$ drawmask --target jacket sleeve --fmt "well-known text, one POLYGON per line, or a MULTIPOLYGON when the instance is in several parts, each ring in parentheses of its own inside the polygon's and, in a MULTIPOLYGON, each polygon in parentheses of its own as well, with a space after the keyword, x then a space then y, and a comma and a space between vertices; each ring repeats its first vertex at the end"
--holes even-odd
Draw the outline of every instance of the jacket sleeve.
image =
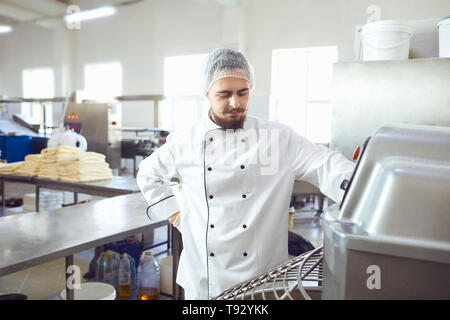
POLYGON ((291 133, 290 150, 293 157, 295 180, 300 180, 308 182, 320 189, 322 193, 336 202, 341 201, 345 190, 339 188, 344 178, 349 180, 354 170, 355 164, 346 158, 340 153, 332 150, 324 146, 313 143, 306 138, 292 131, 291 133))
POLYGON ((163 145, 156 151, 140 163, 137 175, 137 183, 149 205, 147 212, 149 217, 153 221, 158 221, 167 219, 180 210, 178 203, 170 185, 170 180, 175 177, 180 178, 175 166, 175 162, 169 148, 169 138, 167 143, 163 145))

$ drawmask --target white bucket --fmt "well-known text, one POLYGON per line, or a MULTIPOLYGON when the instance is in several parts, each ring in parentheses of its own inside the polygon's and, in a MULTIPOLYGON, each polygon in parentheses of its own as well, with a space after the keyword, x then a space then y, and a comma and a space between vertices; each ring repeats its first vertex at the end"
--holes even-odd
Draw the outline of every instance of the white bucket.
MULTIPOLYGON (((80 289, 74 289, 74 300, 115 300, 116 296, 116 291, 114 287, 109 284, 98 282, 88 282, 80 284, 80 289)), ((66 288, 60 292, 60 300, 66 300, 66 288)))
POLYGON ((167 256, 159 261, 160 267, 160 280, 161 290, 160 288, 161 293, 166 293, 164 294, 172 295, 173 289, 172 284, 173 286, 173 256, 167 256))
POLYGON ((374 60, 401 60, 408 59, 409 55, 410 42, 413 32, 412 27, 400 21, 392 20, 385 20, 383 21, 378 21, 364 25, 361 32, 361 38, 363 45, 363 60, 367 61, 374 60))
POLYGON ((437 24, 437 26, 439 33, 439 57, 442 58, 446 57, 450 57, 450 17, 446 17, 437 24))

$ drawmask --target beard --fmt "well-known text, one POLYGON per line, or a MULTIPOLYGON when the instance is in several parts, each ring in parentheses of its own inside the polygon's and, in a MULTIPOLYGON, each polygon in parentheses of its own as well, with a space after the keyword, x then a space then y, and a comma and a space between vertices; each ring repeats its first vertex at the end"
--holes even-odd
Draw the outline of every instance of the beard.
MULTIPOLYGON (((209 112, 210 119, 222 128, 226 130, 227 129, 234 129, 232 130, 242 129, 245 121, 246 119, 246 114, 245 110, 239 109, 237 110, 241 112, 243 112, 235 118, 233 119, 227 119, 216 114, 211 108, 209 112)), ((229 113, 228 111, 226 114, 229 113)))

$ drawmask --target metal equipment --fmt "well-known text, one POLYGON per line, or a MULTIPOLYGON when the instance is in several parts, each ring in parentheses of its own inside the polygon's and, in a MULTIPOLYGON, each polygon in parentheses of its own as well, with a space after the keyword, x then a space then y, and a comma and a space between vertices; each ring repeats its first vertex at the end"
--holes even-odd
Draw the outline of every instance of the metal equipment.
POLYGON ((74 130, 76 132, 81 134, 86 138, 88 146, 87 150, 103 154, 106 156, 106 160, 110 165, 111 169, 120 169, 121 147, 121 133, 120 129, 121 123, 121 106, 117 103, 83 103, 79 104, 75 103, 68 103, 64 118, 64 126, 74 130))
POLYGON ((288 262, 269 271, 267 273, 249 281, 244 282, 224 292, 213 299, 218 300, 270 300, 303 300, 320 299, 322 290, 321 284, 322 278, 322 246, 289 260, 288 262))
POLYGON ((329 208, 323 220, 324 234, 324 299, 450 299, 450 127, 407 125, 393 125, 380 128, 366 143, 339 208, 337 204, 329 208))
POLYGON ((346 191, 342 201, 328 208, 322 219, 324 231, 324 246, 294 258, 262 275, 225 291, 217 299, 319 299, 372 299, 450 299, 450 127, 410 125, 392 125, 379 128, 366 142, 350 181, 342 186, 346 191), (315 286, 306 287, 305 280, 315 281, 315 286))
POLYGON ((133 159, 133 176, 136 177, 137 169, 137 162, 136 157, 141 156, 145 158, 152 154, 155 150, 165 143, 166 139, 170 132, 159 129, 137 128, 121 128, 121 132, 135 132, 137 138, 122 139, 121 144, 121 159, 133 159), (144 137, 145 136, 138 136, 139 133, 151 134, 144 137))

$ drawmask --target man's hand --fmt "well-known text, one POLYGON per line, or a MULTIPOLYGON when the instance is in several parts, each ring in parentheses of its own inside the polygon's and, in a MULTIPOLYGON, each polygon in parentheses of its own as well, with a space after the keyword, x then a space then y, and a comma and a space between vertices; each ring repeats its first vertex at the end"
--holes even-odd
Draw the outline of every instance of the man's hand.
POLYGON ((180 211, 177 212, 168 218, 168 221, 173 224, 174 224, 177 218, 180 213, 180 211))

